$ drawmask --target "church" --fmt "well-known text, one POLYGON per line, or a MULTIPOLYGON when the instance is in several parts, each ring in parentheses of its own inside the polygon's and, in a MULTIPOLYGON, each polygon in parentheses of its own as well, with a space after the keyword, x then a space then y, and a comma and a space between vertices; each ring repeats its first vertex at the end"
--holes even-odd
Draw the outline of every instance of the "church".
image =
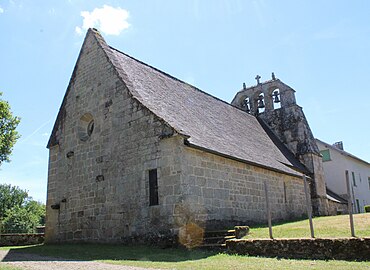
POLYGON ((248 88, 244 85, 229 104, 193 86, 109 46, 96 29, 89 29, 83 44, 48 143, 49 155, 46 228, 46 242, 98 242, 117 243, 138 239, 143 242, 154 242, 166 237, 177 237, 183 227, 192 224, 203 229, 218 229, 241 224, 246 225, 266 222, 266 211, 264 183, 268 185, 273 220, 289 220, 307 215, 303 180, 303 175, 309 179, 313 212, 317 215, 325 215, 329 212, 320 153, 301 107, 296 104, 294 90, 273 75, 271 80, 262 83, 257 76, 257 85, 248 88))

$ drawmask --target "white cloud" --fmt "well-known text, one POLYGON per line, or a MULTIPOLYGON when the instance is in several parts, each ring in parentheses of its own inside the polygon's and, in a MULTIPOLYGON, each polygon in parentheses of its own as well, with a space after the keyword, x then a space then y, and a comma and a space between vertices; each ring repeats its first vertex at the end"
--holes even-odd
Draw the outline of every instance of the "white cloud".
POLYGON ((1 6, 0 8, 0 14, 5 12, 4 11, 4 10, 1 6))
POLYGON ((78 35, 82 35, 83 33, 82 29, 81 28, 77 26, 75 29, 75 31, 78 35))
POLYGON ((119 35, 123 30, 128 29, 130 25, 127 21, 129 17, 129 12, 126 10, 119 7, 115 8, 105 5, 101 8, 95 8, 92 12, 86 11, 82 11, 81 15, 83 18, 83 23, 81 27, 77 26, 75 30, 77 34, 82 35, 84 31, 82 29, 86 30, 89 28, 96 28, 107 35, 119 35))

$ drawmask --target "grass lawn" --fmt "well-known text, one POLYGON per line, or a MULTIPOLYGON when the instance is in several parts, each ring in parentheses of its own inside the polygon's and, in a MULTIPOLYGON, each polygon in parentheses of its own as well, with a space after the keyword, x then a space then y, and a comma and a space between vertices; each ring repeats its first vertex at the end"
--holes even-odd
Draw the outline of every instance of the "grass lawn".
POLYGON ((304 270, 311 269, 370 269, 370 262, 325 261, 301 260, 293 260, 242 256, 223 254, 211 251, 197 250, 173 249, 163 249, 151 247, 141 246, 105 245, 92 244, 74 245, 44 245, 25 247, 18 247, 13 249, 24 252, 56 257, 61 257, 71 259, 105 262, 115 264, 153 268, 170 269, 198 269, 202 270, 231 269, 237 270, 246 269, 300 269, 304 270))
MULTIPOLYGON (((316 238, 337 237, 351 237, 349 217, 348 215, 339 215, 337 216, 318 217, 313 219, 313 223, 315 235, 316 238)), ((310 232, 308 220, 302 220, 304 221, 299 221, 273 225, 273 238, 299 238, 310 237, 310 232)), ((357 214, 353 215, 355 232, 356 237, 370 237, 370 213, 366 213, 364 214, 357 214)), ((251 227, 250 234, 245 237, 246 239, 261 238, 269 238, 269 234, 267 225, 265 226, 261 226, 251 227)))
POLYGON ((8 265, 1 264, 1 261, 0 264, 0 270, 21 270, 21 268, 8 265))

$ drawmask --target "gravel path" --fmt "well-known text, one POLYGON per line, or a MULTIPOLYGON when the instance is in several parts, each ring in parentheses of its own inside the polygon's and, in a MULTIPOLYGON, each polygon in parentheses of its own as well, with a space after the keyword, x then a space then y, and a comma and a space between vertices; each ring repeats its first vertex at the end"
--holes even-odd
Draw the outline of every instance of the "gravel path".
POLYGON ((23 269, 38 270, 100 270, 148 270, 148 268, 143 268, 128 266, 123 266, 97 262, 89 261, 78 261, 68 260, 60 258, 56 258, 48 257, 32 254, 17 252, 14 250, 0 250, 0 268, 1 270, 1 265, 5 264, 14 266, 19 267, 23 269))

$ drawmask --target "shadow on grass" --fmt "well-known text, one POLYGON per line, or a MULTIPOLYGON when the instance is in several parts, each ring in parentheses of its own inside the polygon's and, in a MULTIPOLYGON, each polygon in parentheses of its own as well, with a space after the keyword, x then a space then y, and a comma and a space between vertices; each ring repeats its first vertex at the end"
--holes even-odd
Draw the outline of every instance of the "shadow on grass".
POLYGON ((199 249, 189 250, 181 248, 170 248, 162 249, 157 247, 141 246, 135 245, 131 246, 123 245, 93 244, 60 244, 58 245, 43 245, 24 247, 10 248, 8 254, 4 257, 3 261, 43 261, 47 260, 56 261, 61 261, 76 260, 81 261, 104 260, 118 260, 139 261, 162 262, 175 262, 204 259, 217 254, 220 252, 199 249), (25 254, 36 254, 37 256, 25 256, 25 254), (39 256, 46 256, 50 258, 40 257, 39 256))

